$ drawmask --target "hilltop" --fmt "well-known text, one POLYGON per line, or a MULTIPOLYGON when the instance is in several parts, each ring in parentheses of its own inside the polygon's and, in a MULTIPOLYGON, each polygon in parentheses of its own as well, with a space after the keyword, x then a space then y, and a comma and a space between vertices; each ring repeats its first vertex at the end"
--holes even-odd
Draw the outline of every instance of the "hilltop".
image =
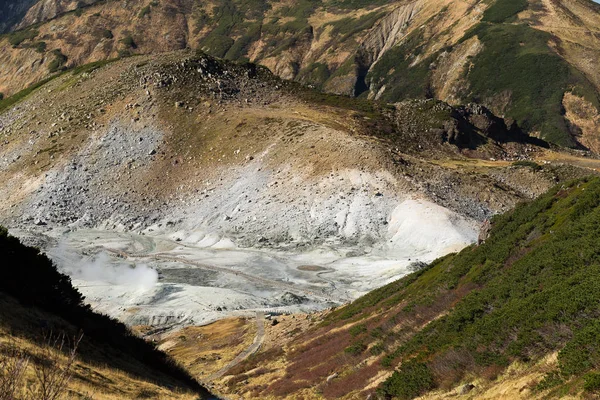
POLYGON ((460 2, 443 0, 377 1, 326 0, 293 2, 258 0, 221 0, 204 2, 165 0, 129 0, 124 8, 119 1, 80 2, 53 0, 34 3, 25 15, 16 13, 13 31, 0 38, 0 60, 4 67, 0 73, 0 92, 8 96, 64 68, 135 54, 148 54, 188 48, 203 50, 211 55, 237 61, 249 60, 265 66, 282 78, 295 80, 332 93, 366 97, 392 102, 416 98, 435 98, 455 105, 478 102, 528 133, 563 146, 584 148, 599 151, 597 139, 600 78, 593 60, 599 58, 600 42, 596 35, 600 20, 599 6, 590 0, 533 1, 509 0, 460 2))

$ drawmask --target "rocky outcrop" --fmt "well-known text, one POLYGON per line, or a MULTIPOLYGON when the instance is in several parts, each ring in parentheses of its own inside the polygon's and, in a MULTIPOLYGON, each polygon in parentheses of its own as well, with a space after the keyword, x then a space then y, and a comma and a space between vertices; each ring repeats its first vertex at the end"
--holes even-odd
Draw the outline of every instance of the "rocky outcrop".
POLYGON ((364 66, 369 66, 378 61, 383 54, 399 43, 404 38, 408 26, 419 12, 423 6, 424 0, 418 0, 405 5, 400 6, 393 11, 379 22, 375 28, 367 35, 358 50, 359 62, 364 66))

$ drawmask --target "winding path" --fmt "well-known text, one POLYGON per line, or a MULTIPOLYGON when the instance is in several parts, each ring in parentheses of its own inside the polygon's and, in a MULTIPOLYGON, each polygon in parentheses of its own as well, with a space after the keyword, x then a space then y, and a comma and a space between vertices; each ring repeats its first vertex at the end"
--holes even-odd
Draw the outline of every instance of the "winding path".
POLYGON ((252 344, 245 350, 239 354, 230 362, 219 370, 207 377, 206 380, 210 382, 220 378, 226 374, 226 372, 243 361, 244 360, 251 355, 257 352, 260 348, 264 341, 265 335, 265 317, 264 313, 260 312, 256 312, 256 316, 257 332, 254 340, 252 344))

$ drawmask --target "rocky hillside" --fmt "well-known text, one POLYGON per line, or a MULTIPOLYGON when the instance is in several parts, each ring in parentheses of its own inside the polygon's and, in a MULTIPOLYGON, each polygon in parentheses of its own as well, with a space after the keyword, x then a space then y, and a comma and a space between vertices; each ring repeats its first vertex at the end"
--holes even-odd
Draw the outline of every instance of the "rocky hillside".
POLYGON ((250 359, 221 381, 224 390, 243 393, 243 398, 292 398, 301 395, 305 398, 348 399, 371 398, 454 398, 458 395, 467 395, 471 398, 595 398, 600 388, 598 353, 598 317, 597 304, 600 298, 597 270, 600 266, 597 241, 600 206, 600 180, 593 178, 563 183, 532 202, 521 204, 512 211, 492 219, 490 235, 479 245, 475 245, 426 265, 415 266, 416 272, 325 315, 316 326, 301 333, 287 331, 287 337, 297 335, 285 345, 273 347, 250 359))
POLYGON ((478 222, 522 199, 539 195, 558 180, 587 173, 585 169, 551 163, 542 169, 511 164, 515 161, 548 154, 533 139, 507 127, 505 122, 478 105, 458 109, 436 101, 410 101, 384 108, 366 101, 322 94, 279 79, 260 67, 221 62, 204 55, 182 52, 157 57, 132 57, 105 66, 91 65, 65 73, 32 92, 26 91, 1 102, 0 174, 2 178, 0 210, 4 222, 12 227, 69 225, 79 227, 105 227, 132 230, 202 230, 223 233, 246 245, 288 243, 316 243, 334 239, 351 242, 381 240, 390 234, 384 222, 394 207, 407 197, 424 197, 478 222))
POLYGON ((89 3, 45 0, 34 5, 20 23, 20 30, 5 36, 0 42, 0 61, 5 66, 0 73, 0 92, 9 95, 63 68, 133 54, 161 52, 191 47, 232 60, 249 60, 266 66, 282 78, 296 80, 333 93, 365 96, 390 102, 413 98, 437 98, 454 105, 476 102, 484 105, 497 114, 515 121, 522 129, 552 142, 567 146, 579 146, 598 151, 598 95, 600 78, 594 64, 600 50, 596 32, 600 23, 599 5, 587 0, 533 1, 509 0, 461 2, 439 0, 387 1, 328 0, 295 2, 258 0, 218 0, 206 2, 187 0, 128 0, 125 6, 119 1, 105 1, 76 9, 89 3))

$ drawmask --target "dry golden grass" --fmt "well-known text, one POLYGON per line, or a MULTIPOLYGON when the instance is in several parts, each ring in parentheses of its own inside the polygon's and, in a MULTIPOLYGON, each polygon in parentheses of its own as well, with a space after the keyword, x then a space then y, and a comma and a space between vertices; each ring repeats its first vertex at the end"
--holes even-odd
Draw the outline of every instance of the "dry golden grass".
POLYGON ((256 333, 256 326, 254 319, 248 320, 241 318, 228 318, 205 326, 193 327, 187 327, 171 334, 160 341, 159 348, 169 354, 176 360, 187 368, 193 375, 201 379, 219 370, 232 360, 240 353, 252 344, 256 333))
MULTIPOLYGON (((548 391, 537 392, 532 389, 543 377, 546 373, 556 368, 557 364, 557 353, 552 353, 533 365, 515 362, 501 375, 495 381, 485 381, 480 379, 476 379, 470 382, 476 386, 468 395, 462 396, 459 394, 461 386, 456 387, 449 391, 434 391, 417 399, 422 400, 447 399, 458 397, 476 400, 524 399, 543 399, 548 395, 548 391)), ((572 399, 581 398, 579 395, 575 396, 569 395, 560 398, 565 399, 572 399)), ((468 378, 465 383, 469 382, 468 378)))
POLYGON ((600 160, 591 158, 581 157, 567 153, 559 152, 548 150, 538 156, 535 160, 542 161, 546 161, 554 163, 563 163, 589 169, 600 172, 600 160))
MULTIPOLYGON (((76 360, 73 366, 71 378, 61 399, 78 399, 85 398, 97 400, 112 400, 150 398, 192 400, 198 397, 191 393, 177 393, 152 383, 135 378, 119 370, 101 365, 96 365, 76 360)), ((46 350, 38 344, 27 339, 11 335, 6 327, 1 326, 0 331, 0 349, 11 347, 16 348, 29 359, 22 383, 23 387, 22 394, 26 392, 25 385, 35 388, 39 385, 35 372, 40 362, 46 361, 49 354, 63 366, 68 362, 68 356, 55 350, 46 350)))

